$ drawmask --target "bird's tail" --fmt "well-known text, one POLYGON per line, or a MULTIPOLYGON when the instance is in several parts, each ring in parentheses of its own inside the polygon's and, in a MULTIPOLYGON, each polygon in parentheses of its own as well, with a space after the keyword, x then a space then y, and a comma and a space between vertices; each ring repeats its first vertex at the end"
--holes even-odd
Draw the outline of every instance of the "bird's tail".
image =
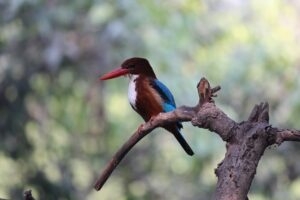
POLYGON ((165 129, 172 133, 180 144, 187 154, 191 156, 195 154, 194 153, 193 151, 182 135, 178 127, 177 127, 173 125, 171 126, 165 127, 165 129))

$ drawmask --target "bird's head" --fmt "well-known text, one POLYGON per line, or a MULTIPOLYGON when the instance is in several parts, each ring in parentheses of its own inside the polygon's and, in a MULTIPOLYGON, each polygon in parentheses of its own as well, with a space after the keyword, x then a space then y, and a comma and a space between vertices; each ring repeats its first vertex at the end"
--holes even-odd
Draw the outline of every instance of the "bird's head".
POLYGON ((153 77, 155 78, 155 74, 150 64, 147 59, 143 58, 135 57, 128 59, 123 62, 120 67, 112 71, 107 73, 100 77, 100 80, 106 80, 118 77, 124 75, 143 75, 153 77))

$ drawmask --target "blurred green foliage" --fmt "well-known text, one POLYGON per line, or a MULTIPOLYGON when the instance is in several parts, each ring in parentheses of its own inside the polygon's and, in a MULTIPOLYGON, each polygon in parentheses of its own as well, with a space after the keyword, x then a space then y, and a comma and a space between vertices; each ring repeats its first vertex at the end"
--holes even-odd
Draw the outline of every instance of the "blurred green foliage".
MULTIPOLYGON (((224 143, 215 135, 185 123, 184 133, 197 154, 192 157, 186 156, 172 136, 162 130, 156 130, 137 145, 120 165, 100 192, 95 192, 91 187, 106 163, 142 121, 131 109, 127 101, 127 79, 118 79, 104 83, 97 81, 97 77, 117 66, 126 58, 139 55, 149 59, 161 80, 167 84, 174 94, 178 105, 194 105, 197 101, 196 84, 203 75, 215 85, 219 84, 223 87, 216 102, 229 116, 239 121, 245 120, 254 104, 268 100, 271 107, 271 122, 275 125, 299 129, 300 107, 300 66, 300 3, 296 0, 245 1, 241 0, 185 0, 160 1, 154 0, 76 0, 70 1, 48 0, 0 0, 0 134, 0 197, 20 200, 24 190, 31 188, 36 199, 103 199, 107 200, 162 199, 209 199, 213 193, 216 180, 214 169, 224 156, 224 143)), ((300 199, 300 179, 299 144, 287 143, 277 148, 272 148, 266 152, 260 164, 249 195, 252 200, 287 200, 300 199)))

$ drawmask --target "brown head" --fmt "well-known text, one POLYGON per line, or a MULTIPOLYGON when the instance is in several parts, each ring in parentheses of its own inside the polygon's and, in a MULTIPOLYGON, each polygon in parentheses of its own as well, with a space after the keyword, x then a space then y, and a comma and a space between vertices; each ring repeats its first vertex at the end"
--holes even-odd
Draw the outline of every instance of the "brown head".
POLYGON ((121 65, 122 66, 100 77, 100 80, 106 80, 129 74, 130 75, 144 75, 150 77, 156 78, 155 74, 150 64, 147 59, 143 58, 135 57, 125 60, 121 65))

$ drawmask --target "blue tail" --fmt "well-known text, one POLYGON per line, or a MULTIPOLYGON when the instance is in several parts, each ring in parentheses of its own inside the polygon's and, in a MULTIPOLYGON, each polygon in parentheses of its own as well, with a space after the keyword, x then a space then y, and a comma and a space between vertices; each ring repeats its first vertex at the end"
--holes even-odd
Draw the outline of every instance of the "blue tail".
POLYGON ((188 155, 192 156, 193 154, 194 156, 194 152, 193 151, 182 135, 178 127, 173 125, 165 127, 165 129, 172 133, 175 137, 179 143, 188 155))

